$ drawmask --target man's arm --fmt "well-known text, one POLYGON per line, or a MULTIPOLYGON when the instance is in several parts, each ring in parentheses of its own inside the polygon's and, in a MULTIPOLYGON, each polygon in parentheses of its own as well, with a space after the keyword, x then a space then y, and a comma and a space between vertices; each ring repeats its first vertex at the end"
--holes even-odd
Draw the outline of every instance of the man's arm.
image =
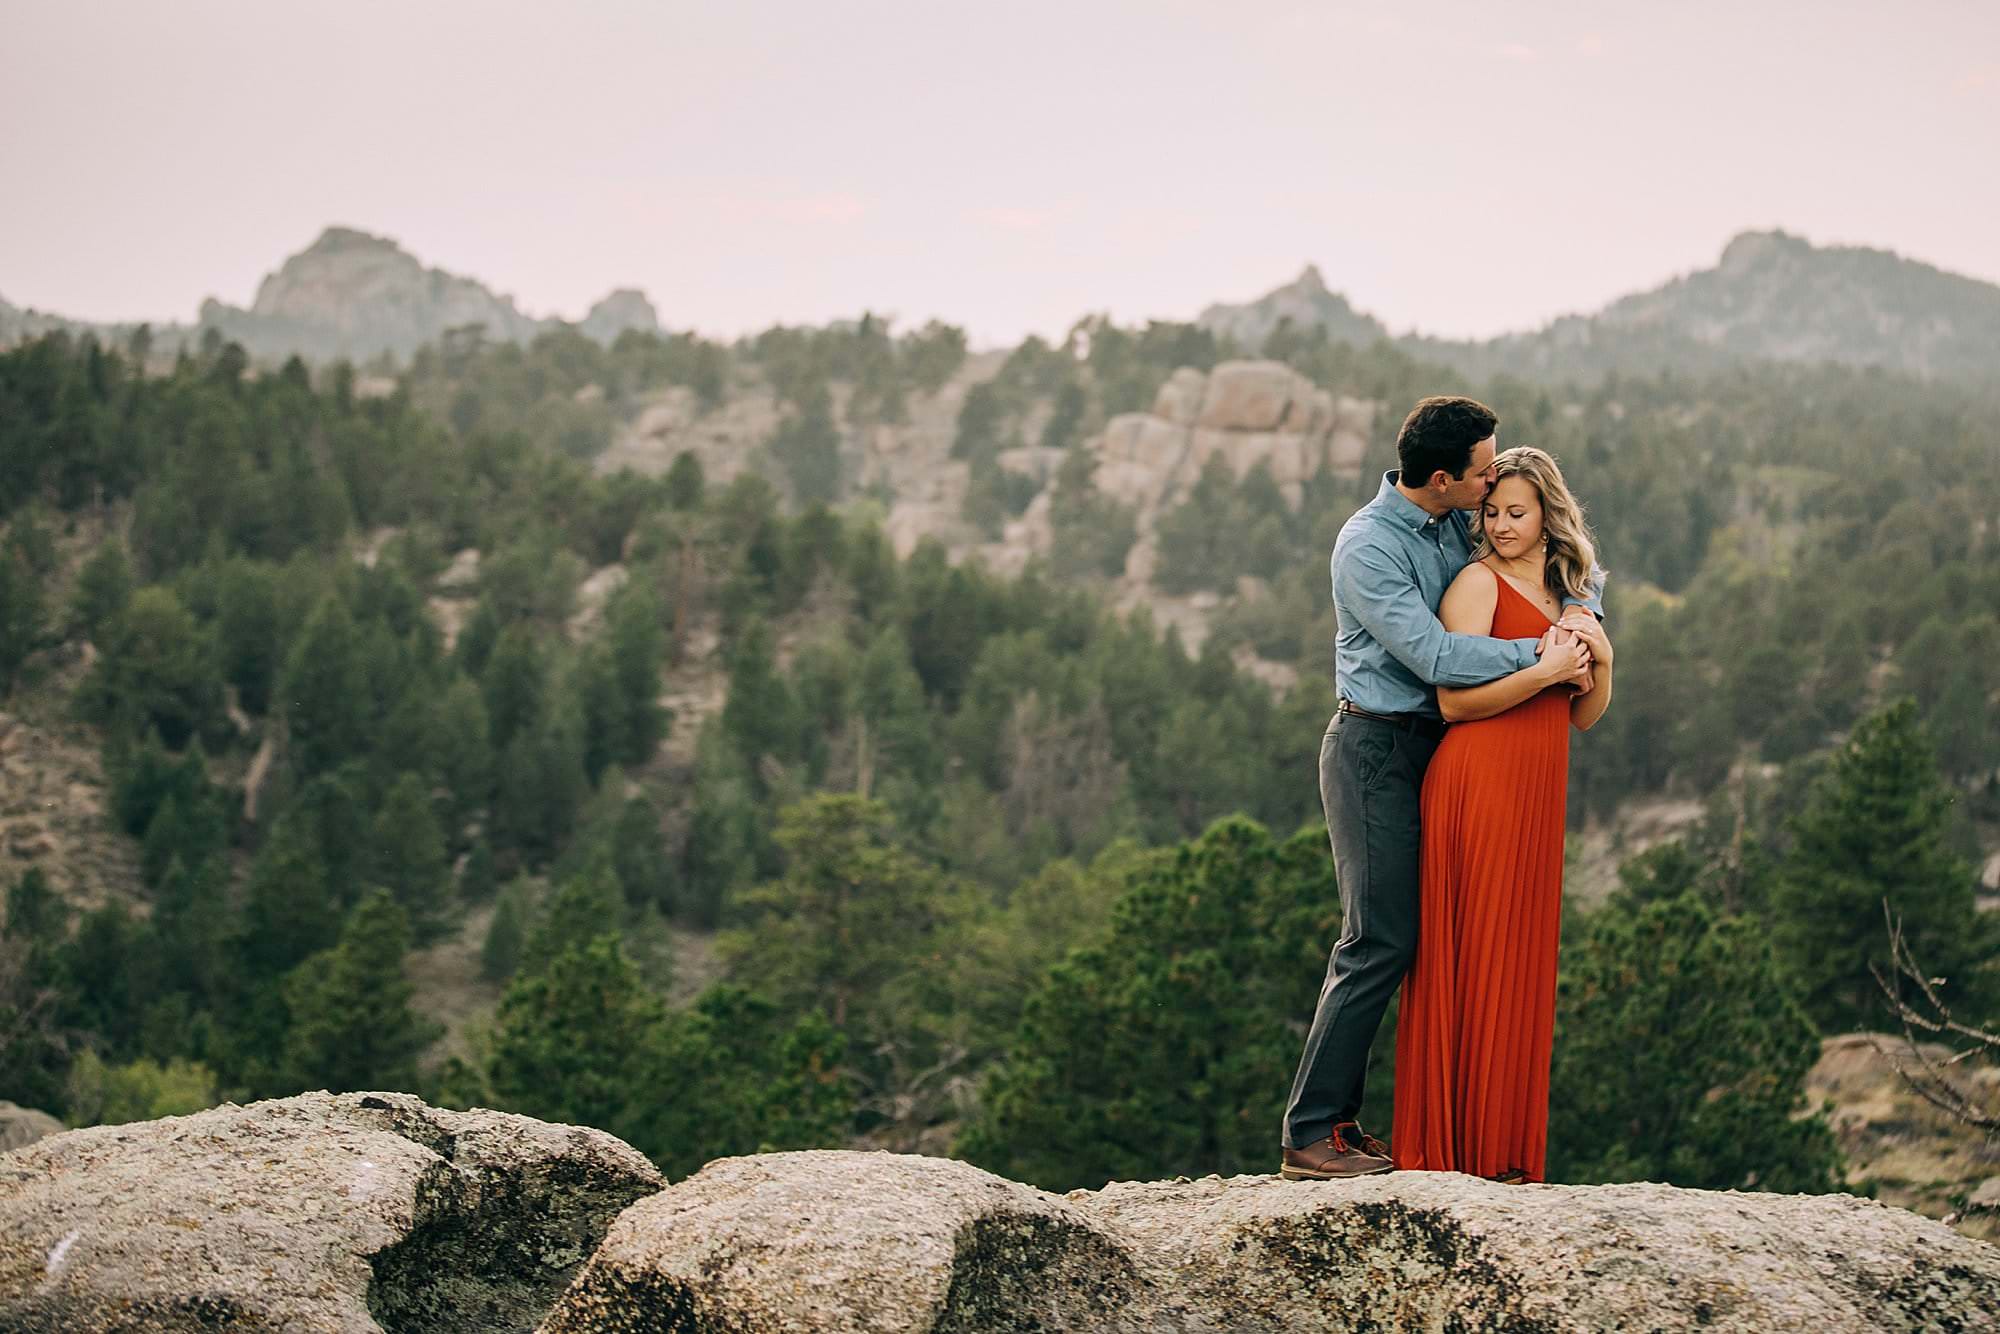
POLYGON ((1333 565, 1333 586, 1340 603, 1385 648, 1416 676, 1431 685, 1474 686, 1508 675, 1537 661, 1535 639, 1503 640, 1448 632, 1425 602, 1412 574, 1390 553, 1370 543, 1357 543, 1338 553, 1333 565))
POLYGON ((1591 573, 1591 587, 1589 595, 1583 599, 1567 594, 1562 600, 1563 613, 1558 623, 1569 622, 1568 628, 1581 629, 1584 624, 1601 624, 1605 615, 1602 601, 1606 578, 1606 573, 1601 566, 1593 566, 1591 573), (1575 619, 1576 609, 1589 612, 1591 616, 1591 622, 1580 622, 1575 619))

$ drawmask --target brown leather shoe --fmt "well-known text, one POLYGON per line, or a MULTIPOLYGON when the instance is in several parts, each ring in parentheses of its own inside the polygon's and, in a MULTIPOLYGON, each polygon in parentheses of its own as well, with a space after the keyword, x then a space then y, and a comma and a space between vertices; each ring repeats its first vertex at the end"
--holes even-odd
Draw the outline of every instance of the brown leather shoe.
POLYGON ((1393 1166, 1383 1145, 1379 1155, 1361 1146, 1373 1137, 1366 1137, 1355 1122, 1347 1122, 1335 1126, 1327 1137, 1298 1149, 1286 1148, 1282 1153, 1281 1176, 1286 1179, 1337 1179, 1391 1171, 1393 1166))

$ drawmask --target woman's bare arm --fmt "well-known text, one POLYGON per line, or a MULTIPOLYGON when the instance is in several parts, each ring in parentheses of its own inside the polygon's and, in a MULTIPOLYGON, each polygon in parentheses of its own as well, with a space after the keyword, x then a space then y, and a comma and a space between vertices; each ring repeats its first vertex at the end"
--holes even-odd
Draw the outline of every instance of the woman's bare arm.
MULTIPOLYGON (((1535 664, 1485 684, 1468 687, 1438 687, 1439 708, 1447 722, 1466 721, 1494 716, 1564 679, 1573 679, 1581 656, 1577 642, 1549 644, 1535 664)), ((1448 632, 1490 636, 1498 595, 1498 575, 1477 562, 1467 566, 1447 589, 1438 616, 1448 632)))
POLYGON ((1587 730, 1597 722, 1608 708, 1612 695, 1613 651, 1608 638, 1600 625, 1594 625, 1578 632, 1591 649, 1592 666, 1582 692, 1571 700, 1571 724, 1580 730, 1587 730))

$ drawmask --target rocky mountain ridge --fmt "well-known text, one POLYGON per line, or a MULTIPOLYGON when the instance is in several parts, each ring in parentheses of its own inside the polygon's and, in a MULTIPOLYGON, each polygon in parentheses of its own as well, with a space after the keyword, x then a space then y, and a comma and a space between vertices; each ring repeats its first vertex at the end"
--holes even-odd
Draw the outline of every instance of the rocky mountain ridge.
MULTIPOLYGON (((239 343, 257 360, 275 362, 296 354, 309 361, 366 361, 386 355, 404 359, 454 330, 477 326, 486 340, 520 343, 565 326, 564 320, 526 315, 509 296, 498 294, 476 279, 428 267, 390 238, 343 226, 329 226, 305 249, 290 257, 261 281, 253 303, 244 309, 210 297, 202 303, 195 324, 153 327, 153 347, 166 353, 195 343, 210 330, 239 343)), ((576 327, 587 336, 608 344, 624 331, 659 332, 658 314, 642 291, 622 287, 596 303, 576 327)), ((0 301, 0 346, 60 329, 124 342, 135 325, 95 325, 41 312, 19 310, 0 301)))
MULTIPOLYGON (((1878 366, 1924 375, 1991 375, 2000 361, 2000 285, 1956 274, 1882 248, 1817 245, 1784 230, 1750 231, 1730 239, 1714 267, 1675 278, 1658 288, 1622 297, 1594 314, 1566 315, 1541 328, 1484 340, 1448 340, 1411 336, 1396 340, 1413 355, 1479 376, 1503 372, 1535 379, 1586 379, 1610 369, 1646 374, 1664 368, 1711 369, 1748 360, 1878 366)), ((1323 329, 1332 341, 1364 344, 1388 335, 1381 324, 1326 291, 1317 269, 1309 266, 1301 277, 1246 304, 1209 306, 1198 318, 1202 326, 1234 335, 1252 347, 1287 318, 1297 330, 1323 329)))
POLYGON ((1121 1183, 1057 1196, 945 1158, 822 1150, 722 1159, 670 1186, 630 1147, 602 1132, 483 1110, 447 1112, 400 1093, 309 1094, 160 1121, 68 1132, 0 1156, 0 1325, 19 1331, 184 1330, 232 1325, 349 1331, 826 1331, 1069 1330, 1302 1331, 1397 1328, 1825 1330, 1988 1327, 2000 1295, 2000 1250, 1893 1207, 1862 1199, 1696 1191, 1656 1185, 1506 1187, 1451 1173, 1401 1173, 1342 1182, 1287 1182, 1268 1176, 1121 1183))
POLYGON ((1297 278, 1246 304, 1214 303, 1203 309, 1195 321, 1199 326, 1231 339, 1244 348, 1259 348, 1285 322, 1301 332, 1320 328, 1332 341, 1365 344, 1391 336, 1386 326, 1374 317, 1354 309, 1344 296, 1330 291, 1318 266, 1308 263, 1297 278))
MULTIPOLYGON (((1195 321, 1253 353, 1282 325, 1356 345, 1390 337, 1411 354, 1479 377, 1501 372, 1537 379, 1589 379, 1608 371, 1704 370, 1757 360, 1880 366, 1926 375, 1990 375, 2000 343, 2000 285, 1960 275, 1882 248, 1818 245, 1784 230, 1748 230, 1728 241, 1715 266, 1618 299, 1595 313, 1562 316, 1541 328, 1478 341, 1393 336, 1379 319, 1355 308, 1309 263, 1296 278, 1248 302, 1210 304, 1195 321)), ((489 340, 524 342, 565 322, 529 315, 476 279, 425 266, 390 238, 335 225, 265 278, 247 310, 210 298, 192 325, 153 326, 154 347, 168 353, 214 329, 263 360, 404 357, 455 328, 479 324, 489 340)), ((628 287, 605 296, 575 326, 606 344, 626 330, 659 331, 658 315, 644 294, 628 287)), ((60 329, 124 341, 136 325, 88 323, 0 302, 0 346, 60 329)))

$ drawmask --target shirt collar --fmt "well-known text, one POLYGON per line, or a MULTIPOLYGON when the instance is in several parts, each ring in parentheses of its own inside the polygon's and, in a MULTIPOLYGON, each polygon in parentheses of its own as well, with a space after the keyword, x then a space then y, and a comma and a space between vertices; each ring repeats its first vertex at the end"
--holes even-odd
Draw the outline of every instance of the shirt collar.
POLYGON ((1407 498, 1396 486, 1400 470, 1390 470, 1385 473, 1375 502, 1385 514, 1413 532, 1421 532, 1437 518, 1407 498))

